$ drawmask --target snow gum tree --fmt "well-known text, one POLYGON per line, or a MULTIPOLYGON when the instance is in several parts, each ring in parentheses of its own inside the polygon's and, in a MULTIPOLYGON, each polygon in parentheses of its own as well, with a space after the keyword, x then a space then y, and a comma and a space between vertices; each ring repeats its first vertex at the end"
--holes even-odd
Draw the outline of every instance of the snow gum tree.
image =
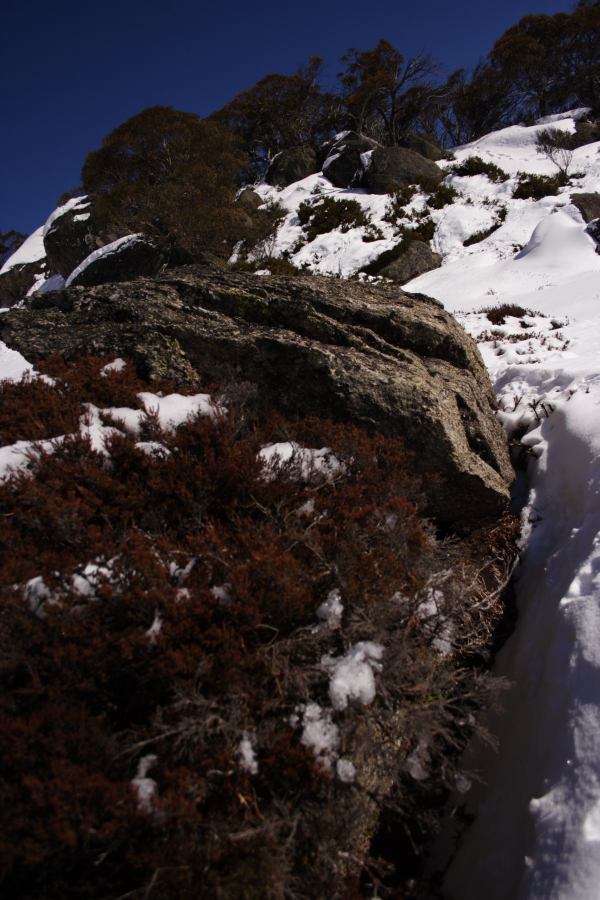
POLYGON ((88 155, 83 165, 82 182, 85 191, 94 197, 96 214, 103 227, 115 236, 138 231, 153 235, 163 243, 185 250, 192 258, 202 251, 227 252, 234 241, 244 236, 244 217, 234 203, 237 188, 247 160, 235 136, 217 123, 203 120, 197 115, 162 106, 154 106, 143 111, 119 126, 103 139, 101 147, 88 155))

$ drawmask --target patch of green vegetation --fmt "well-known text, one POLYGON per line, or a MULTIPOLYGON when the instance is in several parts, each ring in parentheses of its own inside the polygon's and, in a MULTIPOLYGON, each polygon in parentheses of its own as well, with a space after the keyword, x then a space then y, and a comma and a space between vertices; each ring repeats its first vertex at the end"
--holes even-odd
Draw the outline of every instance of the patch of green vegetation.
POLYGON ((446 206, 451 204, 457 200, 460 195, 456 189, 449 185, 441 184, 428 196, 428 205, 432 208, 437 209, 441 209, 446 206))
POLYGON ((464 176, 486 175, 490 180, 499 183, 507 181, 510 176, 496 165, 485 161, 480 156, 471 156, 453 167, 454 174, 464 176))
POLYGON ((430 218, 425 218, 418 225, 414 226, 403 225, 399 226, 398 231, 399 236, 412 240, 422 241, 426 243, 432 240, 435 232, 435 222, 430 218))
POLYGON ((305 230, 309 241, 314 240, 318 235, 327 233, 337 228, 345 232, 357 227, 369 225, 369 220, 359 203, 355 200, 338 200, 332 197, 325 197, 314 202, 303 200, 298 209, 297 214, 300 223, 305 230))
POLYGON ((513 195, 513 199, 529 199, 538 200, 548 196, 552 196, 557 195, 560 187, 567 183, 565 179, 558 176, 547 176, 523 173, 519 173, 519 183, 513 195))

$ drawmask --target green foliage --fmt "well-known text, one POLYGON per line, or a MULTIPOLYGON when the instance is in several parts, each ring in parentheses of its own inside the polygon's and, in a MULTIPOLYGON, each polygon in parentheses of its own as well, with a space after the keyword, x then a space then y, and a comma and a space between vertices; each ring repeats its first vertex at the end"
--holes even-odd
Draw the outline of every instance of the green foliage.
POLYGON ((449 185, 441 184, 428 197, 427 202, 430 207, 436 209, 440 209, 455 202, 460 196, 457 190, 449 185))
POLYGON ((317 81, 323 60, 312 56, 307 65, 292 75, 270 74, 261 79, 256 85, 241 92, 220 110, 211 116, 211 120, 223 125, 238 135, 245 150, 250 156, 253 174, 258 177, 263 174, 266 166, 279 151, 307 144, 316 146, 334 130, 338 101, 336 97, 323 91, 317 81))
POLYGON ((386 209, 383 217, 385 221, 396 226, 399 220, 405 218, 407 214, 405 207, 411 200, 418 191, 417 185, 403 185, 398 188, 391 197, 386 209))
POLYGON ((528 199, 539 200, 547 196, 557 195, 561 186, 566 182, 559 177, 520 173, 518 185, 513 195, 513 199, 528 199))
POLYGON ((452 167, 455 175, 466 176, 485 175, 492 181, 499 183, 507 181, 510 176, 493 163, 484 161, 483 159, 477 156, 470 156, 460 163, 452 167))
POLYGON ((341 60, 344 66, 338 77, 342 90, 344 107, 349 125, 355 130, 368 135, 387 145, 398 145, 412 131, 432 131, 428 115, 441 99, 442 93, 432 80, 437 68, 429 56, 421 54, 406 60, 400 52, 386 40, 381 39, 374 49, 361 51, 351 47, 341 60))
POLYGON ((94 214, 101 228, 116 235, 137 231, 142 231, 153 235, 167 246, 176 246, 195 256, 205 251, 228 253, 233 243, 244 236, 249 217, 234 203, 237 186, 246 161, 233 135, 216 123, 203 120, 194 114, 177 111, 169 107, 155 106, 143 111, 118 127, 103 140, 101 148, 88 155, 83 166, 82 181, 85 192, 94 196, 94 214))
POLYGON ((352 200, 338 200, 332 197, 326 196, 316 201, 303 201, 298 208, 297 214, 300 223, 305 229, 308 240, 312 241, 319 235, 340 228, 342 232, 346 232, 353 228, 369 225, 369 220, 358 201, 352 200))
POLYGON ((416 225, 400 225, 397 230, 398 234, 412 240, 422 241, 426 243, 433 239, 435 232, 435 222, 429 218, 424 218, 416 225))

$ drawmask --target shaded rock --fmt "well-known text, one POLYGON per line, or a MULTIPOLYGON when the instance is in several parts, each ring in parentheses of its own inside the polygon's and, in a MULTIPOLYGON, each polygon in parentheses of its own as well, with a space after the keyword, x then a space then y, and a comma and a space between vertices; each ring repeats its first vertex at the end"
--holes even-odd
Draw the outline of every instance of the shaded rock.
POLYGON ((376 273, 400 284, 404 284, 420 275, 439 267, 442 262, 442 256, 434 252, 427 243, 420 241, 412 241, 397 257, 377 268, 376 273))
POLYGON ((42 273, 44 267, 43 261, 14 266, 0 275, 0 307, 10 307, 24 298, 28 292, 33 286, 42 273))
POLYGON ((254 212, 259 207, 264 203, 263 198, 255 191, 251 188, 246 187, 242 190, 237 198, 237 203, 246 211, 250 213, 254 212))
POLYGON ((444 158, 444 152, 437 144, 435 140, 423 135, 415 133, 410 133, 405 140, 405 146, 429 160, 436 162, 444 158))
POLYGON ((373 286, 315 277, 261 279, 247 274, 208 271, 192 266, 122 285, 108 284, 96 287, 75 287, 29 300, 24 308, 0 316, 0 338, 32 361, 56 352, 69 357, 92 353, 133 357, 143 375, 170 377, 188 384, 242 381, 257 384, 263 402, 286 413, 314 414, 360 425, 403 438, 416 453, 415 464, 423 473, 431 513, 442 523, 461 529, 495 516, 505 508, 512 473, 504 433, 495 416, 493 391, 475 344, 438 302, 419 295, 409 295, 392 285, 373 286))
POLYGON ((280 152, 273 160, 266 174, 265 179, 268 184, 278 187, 284 187, 319 171, 319 165, 316 152, 311 146, 302 146, 280 152))
POLYGON ((58 213, 45 228, 43 240, 49 269, 67 278, 74 269, 92 252, 100 247, 104 242, 96 235, 91 209, 91 202, 84 196, 75 205, 71 205, 62 214, 59 207, 58 213))
POLYGON ((599 253, 600 251, 600 218, 590 221, 586 228, 586 233, 592 237, 596 244, 596 252, 599 253))
POLYGON ((586 119, 581 119, 575 122, 575 132, 572 136, 572 145, 573 149, 581 146, 600 141, 600 122, 586 119))
POLYGON ((164 263, 164 257, 160 248, 149 238, 142 235, 127 235, 93 252, 72 272, 67 281, 67 286, 87 286, 126 281, 139 276, 156 274, 164 263))
POLYGON ((361 184, 370 192, 379 194, 392 193, 404 184, 414 184, 425 185, 429 187, 440 183, 444 176, 442 170, 432 161, 409 149, 398 147, 382 147, 374 150, 371 156, 369 165, 364 174, 361 184))
POLYGON ((571 203, 577 207, 586 223, 588 223, 596 219, 600 218, 600 194, 596 193, 575 193, 570 196, 571 203))
POLYGON ((365 167, 362 155, 382 146, 377 142, 355 132, 345 132, 339 139, 328 145, 328 153, 323 165, 323 174, 331 183, 340 188, 346 188, 361 181, 365 167))

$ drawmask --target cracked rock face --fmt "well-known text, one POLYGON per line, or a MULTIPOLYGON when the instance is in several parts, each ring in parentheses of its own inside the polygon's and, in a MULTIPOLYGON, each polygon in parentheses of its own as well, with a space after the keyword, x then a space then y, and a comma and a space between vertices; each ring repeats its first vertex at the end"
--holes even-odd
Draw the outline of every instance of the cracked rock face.
POLYGON ((438 302, 419 295, 410 295, 393 285, 375 286, 318 277, 266 278, 190 266, 126 283, 81 287, 30 298, 25 308, 12 310, 0 319, 0 338, 34 362, 55 352, 68 357, 91 353, 131 356, 144 374, 169 377, 182 384, 241 381, 256 383, 263 400, 284 412, 316 415, 352 422, 403 438, 415 455, 415 464, 422 473, 431 513, 442 524, 461 529, 498 515, 506 507, 512 475, 504 433, 496 418, 494 395, 476 345, 438 302))

